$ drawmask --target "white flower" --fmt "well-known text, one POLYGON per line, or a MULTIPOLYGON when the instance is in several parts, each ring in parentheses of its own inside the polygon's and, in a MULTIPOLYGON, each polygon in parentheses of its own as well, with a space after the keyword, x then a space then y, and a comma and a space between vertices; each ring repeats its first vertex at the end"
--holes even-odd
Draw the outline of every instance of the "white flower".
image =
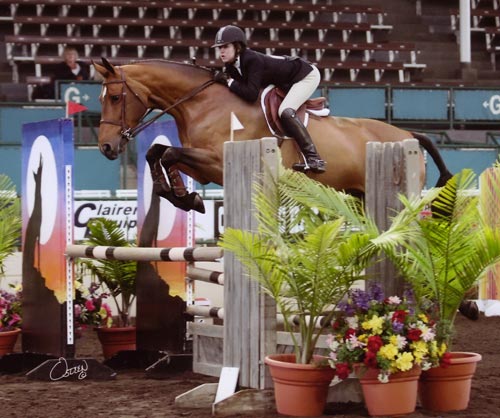
POLYGON ((378 378, 379 382, 384 383, 388 383, 389 379, 389 374, 386 372, 381 372, 378 376, 378 378))
POLYGON ((397 335, 395 336, 396 340, 396 345, 399 351, 400 350, 407 346, 407 342, 408 343, 406 338, 405 337, 400 335, 397 335))
POLYGON ((365 344, 358 340, 357 336, 355 335, 350 335, 347 341, 346 340, 346 345, 347 349, 351 351, 359 347, 363 347, 366 345, 365 344))
POLYGON ((401 299, 397 296, 391 296, 387 298, 387 300, 388 304, 399 305, 401 303, 401 299))
POLYGON ((432 363, 425 361, 423 361, 420 366, 423 371, 429 370, 432 366, 432 363))
POLYGON ((349 327, 349 328, 353 329, 357 329, 359 324, 358 317, 352 316, 354 317, 346 317, 345 319, 349 327))
POLYGON ((426 342, 429 342, 434 340, 436 335, 435 334, 435 330, 424 325, 425 326, 420 327, 420 329, 422 332, 421 338, 426 342))
POLYGON ((327 340, 328 345, 331 350, 335 352, 337 351, 340 344, 338 341, 332 338, 332 340, 330 341, 327 340))

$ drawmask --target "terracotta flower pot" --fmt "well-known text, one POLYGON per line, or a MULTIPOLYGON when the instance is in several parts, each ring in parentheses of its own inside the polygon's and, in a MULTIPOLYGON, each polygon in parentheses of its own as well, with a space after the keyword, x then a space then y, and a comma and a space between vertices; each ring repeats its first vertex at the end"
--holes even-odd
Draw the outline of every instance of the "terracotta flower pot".
POLYGON ((136 327, 113 327, 109 328, 103 327, 99 328, 96 328, 98 337, 103 349, 103 354, 105 359, 109 359, 115 354, 120 351, 129 350, 136 350, 136 327))
POLYGON ((420 367, 415 367, 409 371, 393 373, 389 376, 389 381, 386 383, 382 383, 377 379, 380 372, 378 369, 361 369, 357 372, 363 393, 366 407, 370 416, 396 416, 409 414, 415 411, 417 398, 419 378, 421 371, 420 367))
POLYGON ((12 353, 18 337, 21 332, 21 329, 17 328, 9 331, 4 331, 0 332, 0 357, 8 353, 12 353))
POLYGON ((470 398, 471 382, 476 369, 477 364, 481 359, 481 355, 476 353, 460 352, 451 352, 451 364, 447 367, 436 367, 423 372, 420 378, 419 387, 419 397, 422 407, 428 410, 439 412, 462 410, 467 409, 470 398))
MULTIPOLYGON (((294 354, 276 354, 265 357, 265 362, 268 366, 273 379, 276 405, 278 413, 293 416, 317 416, 322 415, 325 407, 327 398, 329 385, 335 374, 335 370, 328 365, 320 366, 312 364, 296 364, 294 354)), ((320 356, 316 356, 316 360, 324 359, 320 356)))

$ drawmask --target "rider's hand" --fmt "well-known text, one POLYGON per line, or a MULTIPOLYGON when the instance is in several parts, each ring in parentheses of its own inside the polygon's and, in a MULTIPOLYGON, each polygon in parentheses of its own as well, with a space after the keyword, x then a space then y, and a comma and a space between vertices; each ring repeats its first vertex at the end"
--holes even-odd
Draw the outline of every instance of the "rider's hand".
POLYGON ((214 75, 213 76, 214 81, 221 84, 225 86, 228 86, 228 79, 227 74, 222 71, 215 71, 214 75))

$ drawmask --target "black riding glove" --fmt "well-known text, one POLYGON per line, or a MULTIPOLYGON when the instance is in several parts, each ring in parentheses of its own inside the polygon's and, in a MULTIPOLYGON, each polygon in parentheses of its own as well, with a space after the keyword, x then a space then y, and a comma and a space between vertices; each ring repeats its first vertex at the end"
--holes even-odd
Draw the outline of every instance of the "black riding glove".
POLYGON ((228 78, 226 73, 222 71, 215 71, 214 75, 213 76, 214 81, 221 84, 225 86, 228 86, 228 78))

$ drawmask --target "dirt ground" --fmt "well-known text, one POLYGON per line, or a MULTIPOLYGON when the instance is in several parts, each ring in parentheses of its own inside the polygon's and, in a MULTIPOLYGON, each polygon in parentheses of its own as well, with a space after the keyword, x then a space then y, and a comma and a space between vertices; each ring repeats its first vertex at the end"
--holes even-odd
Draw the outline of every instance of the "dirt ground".
MULTIPOLYGON (((175 374, 167 379, 154 379, 147 377, 143 370, 119 370, 115 380, 99 381, 85 380, 81 381, 51 382, 36 381, 27 379, 24 374, 0 374, 0 417, 44 418, 115 417, 176 417, 205 418, 211 415, 210 409, 180 409, 174 405, 175 397, 203 383, 217 382, 217 379, 186 372, 175 374)), ((478 367, 472 386, 471 400, 467 411, 436 414, 424 410, 418 407, 415 413, 407 416, 412 418, 437 417, 500 418, 500 317, 485 317, 481 315, 480 320, 473 322, 462 317, 458 318, 454 350, 459 351, 471 351, 480 353, 483 357, 478 367)), ((94 332, 88 330, 77 342, 77 357, 91 357, 102 362, 102 353, 94 332)), ((362 404, 328 404, 324 417, 333 416, 341 418, 367 417, 368 415, 362 404)), ((251 414, 252 418, 275 418, 281 415, 271 412, 266 414, 251 414)), ((242 414, 233 416, 246 417, 250 414, 242 414)))

